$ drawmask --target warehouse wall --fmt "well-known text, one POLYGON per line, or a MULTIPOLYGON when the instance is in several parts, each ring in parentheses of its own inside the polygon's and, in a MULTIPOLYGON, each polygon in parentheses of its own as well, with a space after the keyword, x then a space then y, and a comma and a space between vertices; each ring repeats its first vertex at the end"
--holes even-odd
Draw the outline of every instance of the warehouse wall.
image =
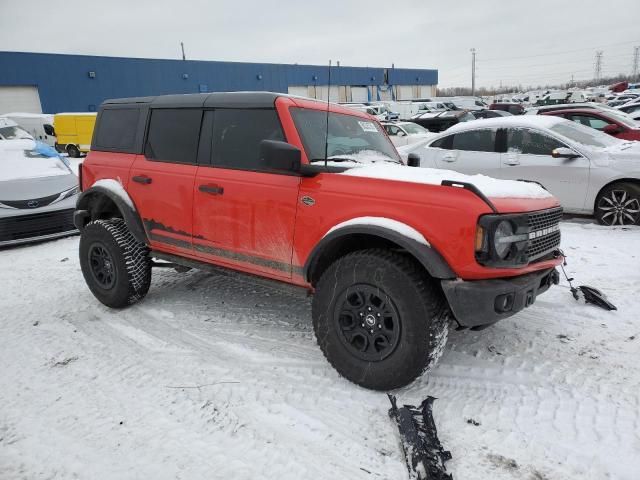
MULTIPOLYGON (((44 113, 53 113, 63 111, 93 111, 106 99, 111 98, 179 93, 190 93, 220 91, 261 90, 288 92, 289 86, 324 86, 325 95, 329 74, 327 66, 228 62, 167 60, 11 52, 0 52, 0 86, 35 86, 38 90, 44 113)), ((385 80, 385 69, 369 67, 331 67, 331 84, 346 86, 369 86, 382 85, 385 80)), ((392 80, 404 85, 437 85, 437 70, 387 69, 389 84, 392 80)))

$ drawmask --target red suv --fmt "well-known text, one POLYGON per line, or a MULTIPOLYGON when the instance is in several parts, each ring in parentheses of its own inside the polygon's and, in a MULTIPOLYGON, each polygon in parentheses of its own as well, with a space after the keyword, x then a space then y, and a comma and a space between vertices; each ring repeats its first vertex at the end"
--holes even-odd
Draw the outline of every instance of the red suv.
POLYGON ((100 106, 91 150, 80 171, 82 191, 73 220, 81 232, 79 255, 84 278, 98 301, 117 309, 142 299, 149 289, 152 269, 160 258, 174 267, 227 268, 298 286, 313 293, 312 317, 317 340, 328 361, 346 378, 364 387, 387 390, 407 384, 436 362, 444 348, 450 319, 461 327, 480 328, 510 316, 533 303, 536 297, 558 281, 561 208, 556 199, 534 184, 483 179, 480 186, 465 182, 457 173, 404 166, 381 125, 366 114, 336 105, 273 93, 214 93, 111 100, 100 106))
POLYGON ((614 112, 607 112, 595 109, 567 109, 563 110, 556 110, 540 113, 546 115, 559 116, 601 131, 620 139, 640 141, 640 127, 638 123, 627 117, 623 114, 618 114, 614 112))

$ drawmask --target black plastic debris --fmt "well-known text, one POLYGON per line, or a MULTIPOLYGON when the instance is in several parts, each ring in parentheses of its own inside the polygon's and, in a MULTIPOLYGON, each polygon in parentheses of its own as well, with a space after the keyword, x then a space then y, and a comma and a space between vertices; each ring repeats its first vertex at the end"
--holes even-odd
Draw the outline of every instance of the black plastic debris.
POLYGON ((617 307, 609 301, 604 293, 593 287, 585 285, 574 287, 572 281, 575 279, 568 276, 564 268, 567 264, 566 257, 562 251, 560 252, 564 258, 564 260, 561 266, 562 271, 568 283, 569 283, 570 291, 576 301, 580 299, 580 295, 581 293, 586 303, 595 305, 609 311, 617 310, 617 307))
POLYGON ((612 311, 613 310, 617 310, 617 307, 610 302, 607 298, 606 295, 599 290, 593 287, 582 285, 577 288, 582 292, 585 302, 598 306, 606 310, 612 311))
POLYGON ((422 480, 453 480, 451 474, 446 473, 445 461, 452 459, 451 453, 444 449, 437 436, 437 432, 432 412, 432 404, 436 399, 430 396, 425 399, 419 407, 408 405, 398 408, 395 396, 388 394, 392 406, 388 414, 396 423, 399 429, 403 451, 411 479, 422 480))

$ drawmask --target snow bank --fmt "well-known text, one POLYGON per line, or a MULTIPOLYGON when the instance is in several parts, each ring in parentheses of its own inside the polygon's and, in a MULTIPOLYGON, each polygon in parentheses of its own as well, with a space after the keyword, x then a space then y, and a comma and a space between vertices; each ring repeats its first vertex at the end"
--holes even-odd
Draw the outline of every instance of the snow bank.
POLYGON ((91 187, 99 187, 104 188, 112 192, 121 197, 124 202, 130 207, 135 210, 135 207, 131 199, 126 191, 120 182, 112 179, 102 179, 95 182, 91 187))
POLYGON ((0 181, 9 181, 21 179, 39 178, 71 174, 71 170, 67 167, 59 157, 43 154, 41 150, 34 140, 28 139, 20 139, 18 140, 4 140, 0 141, 0 181))
POLYGON ((501 198, 547 198, 553 196, 537 184, 517 181, 496 179, 483 175, 467 175, 452 171, 428 168, 417 168, 398 165, 387 164, 383 165, 374 165, 350 169, 339 174, 344 175, 419 183, 433 185, 440 185, 443 180, 449 180, 473 184, 488 197, 501 198))
POLYGON ((382 217, 358 217, 353 219, 343 222, 331 228, 325 235, 326 236, 332 232, 344 227, 359 225, 369 225, 387 228, 426 246, 430 246, 430 245, 423 235, 412 227, 398 221, 382 217))

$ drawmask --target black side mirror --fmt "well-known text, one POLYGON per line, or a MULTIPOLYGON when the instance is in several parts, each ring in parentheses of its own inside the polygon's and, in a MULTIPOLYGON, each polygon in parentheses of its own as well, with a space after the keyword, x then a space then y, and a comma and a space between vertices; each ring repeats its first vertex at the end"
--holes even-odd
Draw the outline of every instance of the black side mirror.
POLYGON ((297 173, 301 172, 301 153, 300 149, 283 141, 267 140, 260 141, 260 152, 261 162, 269 169, 286 172, 297 173))
POLYGON ((407 158, 407 165, 411 167, 419 167, 420 165, 420 156, 415 153, 410 153, 407 158))

